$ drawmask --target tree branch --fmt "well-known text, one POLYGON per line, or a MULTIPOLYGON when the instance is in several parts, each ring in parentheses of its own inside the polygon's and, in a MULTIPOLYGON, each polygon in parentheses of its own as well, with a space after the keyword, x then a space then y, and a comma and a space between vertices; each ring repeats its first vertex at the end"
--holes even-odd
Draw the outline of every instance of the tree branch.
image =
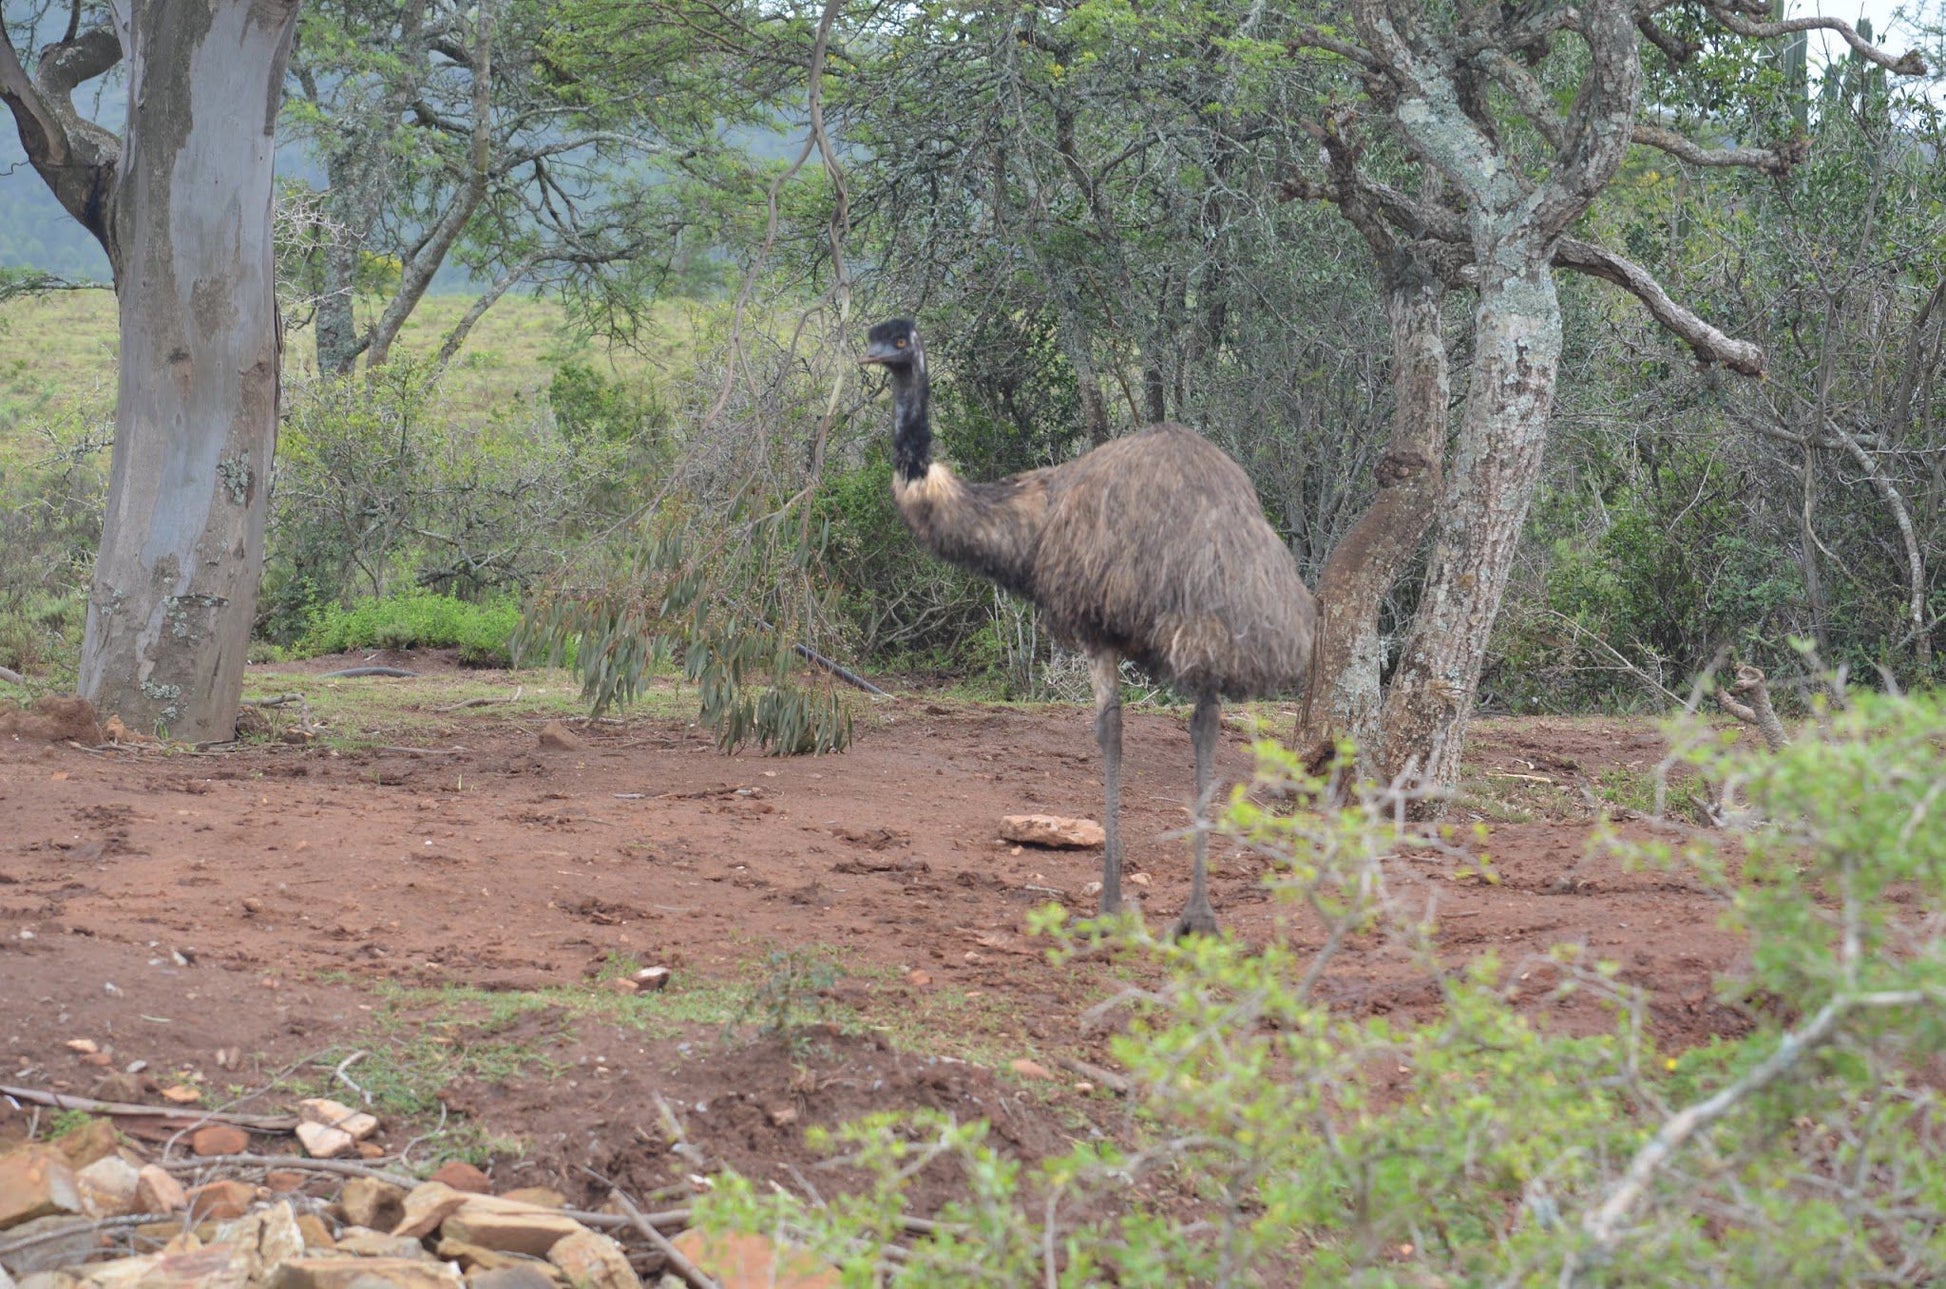
POLYGON ((1924 76, 1928 69, 1923 56, 1913 49, 1896 59, 1861 37, 1851 25, 1837 18, 1818 16, 1769 21, 1753 20, 1727 4, 1712 0, 1708 5, 1709 15, 1735 34, 1764 39, 1814 30, 1834 31, 1861 57, 1896 74, 1907 76, 1924 76))
POLYGON ((1662 326, 1687 342, 1701 361, 1719 363, 1745 376, 1763 376, 1766 358, 1760 346, 1728 336, 1690 310, 1674 301, 1648 271, 1608 250, 1577 239, 1563 238, 1556 245, 1552 263, 1557 267, 1569 269, 1606 280, 1635 295, 1662 326))
POLYGON ((1704 148, 1677 131, 1638 122, 1633 128, 1633 142, 1658 149, 1691 164, 1708 167, 1738 167, 1755 169, 1774 176, 1781 176, 1809 157, 1810 139, 1795 139, 1772 148, 1736 147, 1704 148))

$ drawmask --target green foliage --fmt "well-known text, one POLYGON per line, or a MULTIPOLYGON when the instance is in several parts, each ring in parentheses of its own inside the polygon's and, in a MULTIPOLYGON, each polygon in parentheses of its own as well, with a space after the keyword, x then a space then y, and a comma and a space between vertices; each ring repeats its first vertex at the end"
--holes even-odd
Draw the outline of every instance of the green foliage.
POLYGON ((481 604, 421 589, 408 589, 379 598, 360 600, 348 609, 331 602, 316 609, 305 632, 290 649, 293 656, 302 657, 360 649, 459 648, 461 662, 471 666, 511 666, 510 642, 520 623, 519 601, 507 596, 481 604))
POLYGON ((634 701, 655 669, 679 655, 687 679, 698 687, 703 721, 726 751, 752 740, 781 756, 843 750, 851 738, 851 713, 826 676, 808 686, 800 681, 795 643, 774 624, 786 618, 788 590, 802 579, 815 551, 780 537, 783 515, 755 523, 757 538, 734 545, 723 534, 712 548, 696 550, 682 529, 646 522, 636 530, 634 546, 609 555, 588 588, 545 586, 531 599, 515 642, 515 657, 575 666, 595 713, 634 701))
POLYGON ((76 667, 107 480, 109 427, 68 406, 55 403, 32 412, 33 434, 15 439, 10 453, 0 453, 0 665, 25 673, 47 672, 62 681, 72 676, 76 667))
POLYGON ((569 360, 556 369, 548 387, 548 399, 560 428, 572 440, 594 440, 623 444, 653 444, 668 431, 671 414, 652 384, 644 380, 629 380, 604 375, 586 363, 569 360))
POLYGON ((620 478, 623 450, 605 442, 573 439, 551 431, 541 418, 478 421, 456 415, 442 399, 431 368, 397 357, 377 372, 358 380, 323 379, 297 390, 281 436, 260 631, 273 641, 290 642, 305 632, 319 608, 416 586, 472 598, 516 593, 556 562, 562 538, 600 513, 599 500, 620 478))
POLYGON ((825 996, 844 973, 827 952, 810 949, 774 949, 767 955, 765 975, 749 992, 726 1027, 726 1034, 756 1018, 760 1037, 789 1036, 801 1038, 799 1031, 822 1020, 826 1011, 825 996))
POLYGON ((1434 955, 1418 897, 1394 900, 1385 878, 1404 852, 1438 864, 1466 863, 1450 831, 1400 823, 1402 802, 1368 786, 1339 810, 1287 749, 1260 745, 1257 782, 1233 795, 1224 831, 1272 865, 1277 896, 1307 910, 1306 940, 1158 942, 1130 923, 1071 927, 1058 907, 1035 915, 1060 952, 1107 942, 1149 986, 1129 992, 1128 1027, 1110 1043, 1133 1088, 1132 1141, 1086 1143, 1028 1170, 993 1145, 985 1125, 938 1113, 873 1117, 814 1141, 871 1179, 861 1192, 816 1203, 728 1176, 697 1207, 703 1222, 780 1235, 841 1266, 847 1284, 1058 1285, 1831 1284, 1946 1275, 1946 1133, 1923 1071, 1946 1043, 1946 941, 1934 912, 1946 898, 1946 830, 1931 825, 1945 786, 1946 700, 1863 697, 1776 758, 1708 739, 1690 747, 1695 771, 1736 781, 1764 813, 1742 874, 1702 853, 1676 860, 1729 897, 1754 946, 1752 972, 1734 990, 1769 1001, 1748 1037, 1663 1059, 1641 1034, 1648 999, 1616 982, 1617 969, 1565 949, 1508 968, 1488 955, 1451 974, 1434 955), (1324 1005, 1316 987, 1347 938, 1387 935, 1425 972, 1443 1005, 1432 1019, 1349 1018, 1324 1005), (1605 999, 1617 1012, 1613 1031, 1578 1037, 1539 1030, 1513 1008, 1515 993, 1547 988, 1605 999), (890 1255, 911 1176, 944 1159, 957 1165, 962 1192, 938 1214, 940 1226, 890 1255))

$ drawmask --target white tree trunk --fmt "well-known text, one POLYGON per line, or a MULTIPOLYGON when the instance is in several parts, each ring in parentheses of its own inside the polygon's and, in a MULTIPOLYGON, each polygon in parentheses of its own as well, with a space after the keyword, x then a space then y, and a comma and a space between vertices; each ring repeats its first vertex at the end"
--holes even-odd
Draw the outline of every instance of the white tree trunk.
POLYGON ((133 727, 196 742, 232 737, 261 571, 268 488, 279 413, 281 343, 272 263, 273 131, 298 0, 151 0, 118 14, 128 71, 130 113, 116 179, 111 229, 117 252, 121 344, 115 445, 109 505, 93 581, 80 672, 80 693, 133 727))

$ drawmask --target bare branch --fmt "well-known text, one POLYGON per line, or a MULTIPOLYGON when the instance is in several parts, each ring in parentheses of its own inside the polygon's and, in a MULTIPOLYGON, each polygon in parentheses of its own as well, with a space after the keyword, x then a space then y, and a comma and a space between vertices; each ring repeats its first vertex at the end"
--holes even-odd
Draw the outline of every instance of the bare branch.
POLYGON ((1661 325, 1689 344, 1700 360, 1721 364, 1743 375, 1760 376, 1765 372, 1765 354, 1755 343, 1731 338, 1690 310, 1674 301, 1646 269, 1599 246, 1566 237, 1557 243, 1552 262, 1557 267, 1570 269, 1607 280, 1636 296, 1661 325))
POLYGON ((1530 71, 1498 48, 1489 48, 1480 52, 1479 61, 1515 98, 1522 112, 1549 143, 1558 149, 1564 146, 1566 135, 1566 124, 1554 109, 1544 89, 1530 71))
POLYGON ((1923 76, 1929 68, 1919 51, 1911 50, 1898 58, 1894 58, 1860 36, 1853 26, 1837 18, 1816 16, 1770 21, 1754 20, 1719 0, 1712 0, 1708 5, 1710 15, 1730 31, 1743 36, 1767 39, 1802 32, 1823 30, 1835 32, 1861 57, 1896 74, 1907 76, 1923 76))
POLYGON ((1708 167, 1738 167, 1755 169, 1767 174, 1781 176, 1806 159, 1810 151, 1810 139, 1795 139, 1770 148, 1736 146, 1706 149, 1675 130, 1638 122, 1633 128, 1633 142, 1658 149, 1691 164, 1708 167))

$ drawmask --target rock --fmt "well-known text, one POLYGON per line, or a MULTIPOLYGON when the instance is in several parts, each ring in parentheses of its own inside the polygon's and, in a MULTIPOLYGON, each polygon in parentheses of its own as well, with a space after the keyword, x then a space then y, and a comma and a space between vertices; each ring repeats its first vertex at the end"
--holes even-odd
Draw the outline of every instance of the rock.
POLYGON ((332 1253, 319 1256, 306 1256, 286 1261, 264 1283, 271 1289, 459 1289, 463 1282, 451 1267, 428 1259, 362 1258, 332 1253))
POLYGON ((73 1270, 90 1289, 203 1289, 244 1289, 251 1281, 252 1260, 247 1251, 233 1244, 220 1243, 193 1250, 172 1251, 85 1266, 73 1270))
POLYGON ((0 715, 0 735, 12 734, 22 738, 61 742, 71 741, 93 746, 105 740, 93 706, 86 700, 73 697, 46 695, 36 700, 33 711, 10 711, 0 715))
POLYGON ((168 1102, 179 1105, 193 1104, 200 1100, 201 1094, 199 1090, 184 1084, 178 1084, 162 1089, 160 1095, 168 1102))
POLYGON ((915 968, 909 971, 905 977, 908 983, 916 987, 924 987, 932 984, 932 978, 930 974, 922 969, 915 968))
POLYGON ((345 1183, 338 1201, 351 1225, 389 1232, 399 1224, 404 1217, 407 1192, 401 1187, 381 1180, 369 1178, 355 1178, 345 1183))
POLYGON ((491 1184, 486 1174, 472 1164, 454 1159, 443 1165, 431 1174, 428 1180, 445 1184, 455 1190, 483 1194, 491 1192, 491 1184))
POLYGON ((1025 1078, 1029 1078, 1046 1080, 1055 1077, 1045 1067, 1028 1058, 1017 1058, 1010 1063, 1010 1068, 1017 1074, 1025 1078))
POLYGON ((301 1190, 308 1180, 306 1174, 289 1170, 270 1170, 265 1177, 265 1185, 271 1192, 288 1194, 301 1190))
POLYGON ((203 1157, 236 1155, 248 1153, 250 1148, 249 1134, 241 1128, 225 1124, 210 1124, 198 1129, 192 1134, 190 1142, 193 1153, 203 1157))
POLYGON ((766 1116, 775 1127, 786 1127, 796 1122, 798 1115, 797 1107, 790 1105, 782 1105, 767 1109, 766 1116))
POLYGON ((466 1282, 468 1289, 560 1289, 560 1282, 539 1264, 519 1260, 507 1266, 479 1270, 468 1275, 466 1282))
POLYGON ((606 991, 622 995, 634 995, 640 987, 634 979, 617 977, 604 980, 599 987, 606 991))
POLYGON ((140 1170, 119 1155, 111 1154, 97 1160, 76 1172, 75 1181, 84 1211, 96 1218, 116 1217, 144 1211, 139 1202, 140 1170))
POLYGON ((377 1118, 369 1113, 358 1111, 332 1100, 321 1098, 312 1098, 300 1102, 300 1119, 340 1129, 356 1140, 363 1140, 375 1132, 379 1125, 377 1118))
POLYGON ((231 1179, 213 1182, 193 1188, 186 1193, 191 1220, 199 1222, 206 1219, 224 1220, 242 1217, 256 1197, 256 1188, 240 1180, 231 1179))
POLYGON ((547 1253, 548 1260, 565 1274, 569 1282, 579 1289, 641 1289, 641 1282, 631 1267, 626 1253, 616 1241, 608 1236, 584 1229, 559 1240, 547 1253))
POLYGON ((62 1151, 43 1144, 27 1144, 0 1157, 0 1231, 38 1218, 82 1212, 82 1204, 71 1163, 62 1151))
POLYGON ((84 1055, 96 1054, 100 1049, 98 1045, 93 1040, 85 1038, 74 1038, 66 1041, 64 1045, 69 1051, 84 1055))
POLYGON ((839 1289, 841 1282, 837 1272, 805 1252, 780 1249, 763 1236, 751 1234, 708 1234, 694 1227, 681 1233, 671 1243, 724 1289, 839 1289))
POLYGON ((135 1075, 126 1073, 112 1073, 102 1077, 93 1084, 89 1094, 95 1099, 108 1102, 139 1103, 146 1090, 143 1080, 135 1075))
POLYGON ((33 1273, 78 1263, 99 1250, 99 1229, 93 1219, 75 1215, 63 1214, 38 1219, 17 1225, 0 1234, 0 1243, 12 1244, 16 1249, 5 1256, 5 1267, 13 1273, 24 1278, 33 1273), (28 1239, 34 1242, 20 1247, 28 1239))
POLYGON ((356 1152, 361 1159, 373 1160, 383 1158, 386 1153, 385 1149, 376 1143, 368 1141, 361 1141, 356 1144, 356 1152))
POLYGON ((552 1209, 564 1209, 568 1206, 566 1196, 550 1188, 534 1186, 518 1188, 509 1191, 500 1197, 502 1200, 552 1209))
POLYGON ((82 1125, 62 1135, 53 1142, 73 1168, 79 1169, 115 1153, 121 1142, 112 1122, 105 1118, 91 1118, 82 1125))
POLYGON ((314 1158, 331 1159, 354 1151, 355 1143, 351 1135, 341 1129, 314 1122, 300 1122, 296 1128, 296 1134, 308 1155, 314 1158))
POLYGON ((440 1229, 443 1236, 487 1249, 545 1256, 558 1240, 588 1229, 560 1212, 525 1205, 507 1207, 468 1203, 443 1221, 440 1229))
POLYGON ((1058 848, 1095 848, 1105 845, 1105 833, 1101 824, 1093 820, 1045 815, 1009 815, 1001 819, 1000 834, 1008 841, 1058 848))
POLYGON ((145 1164, 135 1173, 134 1204, 138 1213, 171 1213, 189 1207, 189 1195, 167 1168, 159 1168, 154 1164, 145 1164))
POLYGON ((423 1246, 415 1239, 357 1227, 353 1227, 341 1232, 334 1242, 334 1249, 339 1252, 377 1258, 422 1258, 426 1256, 423 1246))
POLYGON ((422 1238, 437 1230, 445 1219, 465 1205, 469 1197, 468 1193, 460 1191, 442 1181, 430 1181, 410 1190, 404 1201, 404 1216, 391 1232, 395 1235, 422 1238))
POLYGON ((636 972, 632 978, 639 990, 646 991, 660 990, 667 985, 672 975, 671 968, 657 965, 644 968, 636 972))
POLYGON ((310 1251, 328 1250, 334 1247, 335 1240, 323 1218, 315 1213, 307 1212, 299 1214, 296 1218, 297 1228, 304 1241, 305 1248, 310 1251))
POLYGON ((217 1233, 219 1243, 227 1243, 239 1248, 247 1263, 249 1279, 255 1285, 284 1261, 303 1256, 307 1245, 289 1202, 278 1202, 222 1226, 217 1233))
POLYGON ((554 750, 571 751, 578 750, 582 745, 582 740, 559 721, 549 721, 539 735, 539 743, 542 748, 554 750))

